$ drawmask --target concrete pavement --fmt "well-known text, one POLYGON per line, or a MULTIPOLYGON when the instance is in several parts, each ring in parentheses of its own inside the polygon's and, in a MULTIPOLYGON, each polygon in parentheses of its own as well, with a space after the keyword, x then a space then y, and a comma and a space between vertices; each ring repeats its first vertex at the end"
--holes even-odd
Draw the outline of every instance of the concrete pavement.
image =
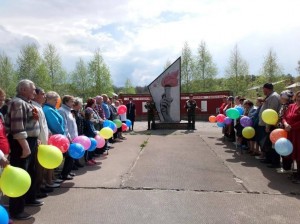
POLYGON ((136 122, 135 131, 126 134, 127 139, 121 143, 115 143, 108 156, 97 159, 98 163, 96 167, 85 167, 76 172, 77 176, 71 181, 67 181, 58 189, 44 200, 46 204, 39 208, 26 207, 26 211, 34 215, 34 219, 17 223, 36 223, 43 224, 78 223, 82 224, 95 223, 226 223, 300 223, 300 205, 299 200, 300 186, 290 183, 286 174, 278 174, 272 169, 266 167, 247 154, 239 155, 231 143, 223 142, 220 129, 214 124, 198 122, 196 131, 170 130, 145 131, 146 127, 146 122, 136 122))

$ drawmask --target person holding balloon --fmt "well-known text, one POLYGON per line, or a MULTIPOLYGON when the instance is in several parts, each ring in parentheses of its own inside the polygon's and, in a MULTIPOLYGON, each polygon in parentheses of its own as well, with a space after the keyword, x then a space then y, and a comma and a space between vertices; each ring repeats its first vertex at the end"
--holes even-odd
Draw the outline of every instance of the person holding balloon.
POLYGON ((32 216, 24 211, 25 204, 33 206, 40 206, 45 203, 36 199, 36 171, 35 167, 37 162, 37 157, 38 137, 40 133, 39 116, 36 108, 32 105, 31 100, 34 100, 36 86, 31 80, 25 79, 19 82, 17 86, 17 94, 9 106, 5 121, 8 138, 11 149, 10 158, 10 165, 21 168, 29 173, 31 179, 31 183, 29 190, 24 195, 17 197, 9 197, 9 211, 12 218, 22 220, 30 219, 32 216))
MULTIPOLYGON (((234 123, 232 119, 225 125, 225 126, 222 131, 226 139, 233 142, 234 140, 235 142, 235 136, 234 127, 233 129, 234 123)), ((228 117, 227 113, 230 112, 230 109, 234 108, 234 97, 232 96, 228 96, 227 100, 227 104, 224 108, 224 111, 227 116, 228 117)))
MULTIPOLYGON (((94 138, 97 134, 97 130, 96 130, 93 122, 92 121, 93 114, 94 112, 92 108, 91 107, 87 107, 84 112, 84 120, 85 124, 84 126, 84 130, 83 134, 88 137, 90 138, 94 138)), ((86 150, 85 152, 85 156, 86 164, 90 166, 92 166, 96 164, 96 162, 93 157, 94 157, 94 153, 95 152, 86 150)))
POLYGON ((275 113, 273 117, 273 113, 267 109, 270 109, 278 113, 281 106, 280 101, 280 97, 278 93, 274 91, 274 87, 272 83, 265 83, 263 86, 263 92, 266 97, 265 96, 264 102, 260 110, 259 117, 259 121, 257 131, 258 129, 258 140, 260 144, 261 150, 262 148, 262 153, 265 158, 266 159, 261 160, 262 163, 270 164, 272 165, 268 165, 268 167, 273 168, 279 168, 280 166, 280 157, 272 147, 272 143, 269 138, 269 134, 274 128, 278 120, 278 115, 276 114, 275 113), (268 114, 264 113, 267 118, 268 116, 270 121, 269 124, 264 121, 262 114, 263 114, 266 109, 268 114))
MULTIPOLYGON (((47 123, 49 130, 51 134, 50 135, 60 134, 62 135, 66 135, 65 132, 65 127, 64 120, 60 113, 58 112, 57 108, 57 104, 60 98, 59 94, 58 93, 53 91, 50 91, 46 93, 46 101, 44 105, 43 104, 43 109, 47 123)), ((52 179, 53 179, 54 171, 53 169, 48 172, 46 179, 46 182, 48 186, 55 186, 52 179)), ((56 181, 60 182, 60 179, 56 181)))
POLYGON ((297 163, 297 171, 296 178, 292 181, 295 183, 300 184, 300 139, 299 135, 300 131, 300 91, 299 91, 295 93, 295 98, 294 96, 295 103, 289 105, 289 106, 286 112, 283 116, 283 117, 282 121, 286 131, 288 132, 288 138, 291 142, 293 146, 292 159, 296 161, 297 163))
MULTIPOLYGON (((74 101, 74 97, 70 95, 64 95, 62 99, 62 104, 58 111, 62 117, 64 121, 64 125, 65 133, 70 142, 72 142, 72 140, 78 136, 78 131, 75 118, 74 117, 71 111, 73 109, 74 101)), ((65 155, 65 160, 61 174, 60 179, 65 180, 72 180, 74 175, 70 175, 74 164, 74 160, 67 152, 65 155)))
MULTIPOLYGON (((285 114, 289 106, 289 105, 293 103, 293 97, 294 95, 292 91, 288 90, 285 90, 280 93, 280 99, 281 107, 278 114, 279 116, 279 118, 276 126, 278 130, 279 129, 284 129, 282 130, 283 132, 285 128, 283 122, 283 117, 285 114)), ((285 173, 289 171, 291 171, 292 167, 293 160, 292 160, 291 156, 281 156, 282 160, 282 167, 277 169, 277 173, 285 173)), ((271 132, 270 139, 272 134, 271 132)), ((279 130, 276 131, 279 132, 279 130)))

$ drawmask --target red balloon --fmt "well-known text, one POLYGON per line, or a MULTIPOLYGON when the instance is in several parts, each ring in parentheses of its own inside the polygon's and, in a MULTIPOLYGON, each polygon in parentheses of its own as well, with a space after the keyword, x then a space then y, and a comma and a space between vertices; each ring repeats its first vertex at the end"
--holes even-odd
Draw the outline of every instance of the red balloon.
POLYGON ((288 132, 283 129, 278 128, 274 130, 270 133, 270 139, 273 144, 275 144, 278 139, 283 138, 287 138, 288 132))
POLYGON ((51 145, 55 146, 60 149, 62 153, 68 152, 66 151, 69 149, 70 143, 67 137, 63 135, 59 134, 56 134, 51 136, 50 137, 48 141, 48 144, 51 145))
POLYGON ((122 123, 122 130, 123 132, 127 131, 128 128, 126 124, 124 123, 122 123))
POLYGON ((226 116, 223 114, 218 114, 216 117, 216 121, 222 123, 225 121, 226 116))
POLYGON ((122 105, 118 107, 118 114, 123 114, 127 112, 127 107, 124 105, 122 105))

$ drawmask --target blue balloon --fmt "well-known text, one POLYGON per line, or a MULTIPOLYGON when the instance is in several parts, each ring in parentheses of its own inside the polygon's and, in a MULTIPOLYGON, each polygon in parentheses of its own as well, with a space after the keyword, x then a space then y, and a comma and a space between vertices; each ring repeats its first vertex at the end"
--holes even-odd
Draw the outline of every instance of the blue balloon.
POLYGON ((225 125, 225 123, 221 122, 217 122, 217 126, 220 127, 224 127, 225 125))
POLYGON ((69 150, 67 151, 69 151, 69 155, 73 158, 75 159, 79 159, 84 156, 85 150, 83 146, 81 144, 77 143, 74 143, 70 144, 69 150))
POLYGON ((130 128, 132 124, 131 120, 127 119, 126 118, 126 123, 127 127, 129 127, 130 128))
POLYGON ((93 138, 89 138, 91 142, 91 146, 86 150, 90 151, 94 151, 96 149, 97 145, 97 141, 93 138))
POLYGON ((9 222, 9 216, 7 211, 4 207, 0 205, 0 224, 8 224, 9 222))
POLYGON ((287 156, 291 154, 293 150, 293 146, 291 142, 288 139, 284 138, 279 138, 275 143, 275 149, 278 154, 282 156, 287 156))
POLYGON ((239 111, 240 115, 243 115, 244 113, 244 108, 240 106, 238 106, 235 108, 239 111))
POLYGON ((109 120, 105 120, 103 123, 103 127, 107 127, 113 130, 115 130, 113 129, 117 126, 116 125, 114 122, 109 120))

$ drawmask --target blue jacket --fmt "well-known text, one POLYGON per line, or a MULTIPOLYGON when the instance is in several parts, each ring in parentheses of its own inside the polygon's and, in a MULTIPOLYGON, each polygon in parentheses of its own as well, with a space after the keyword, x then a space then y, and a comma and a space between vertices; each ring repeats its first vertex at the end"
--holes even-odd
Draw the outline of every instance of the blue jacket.
POLYGON ((57 110, 56 108, 49 104, 45 103, 43 107, 43 109, 46 119, 48 127, 52 134, 60 134, 65 135, 65 130, 64 128, 65 126, 63 118, 57 110))
POLYGON ((111 114, 110 113, 110 112, 108 104, 107 104, 103 102, 102 104, 102 108, 104 112, 106 120, 107 118, 108 120, 111 114))
POLYGON ((94 138, 96 134, 97 131, 96 130, 92 121, 88 120, 84 120, 85 123, 84 128, 84 135, 88 137, 94 138))

